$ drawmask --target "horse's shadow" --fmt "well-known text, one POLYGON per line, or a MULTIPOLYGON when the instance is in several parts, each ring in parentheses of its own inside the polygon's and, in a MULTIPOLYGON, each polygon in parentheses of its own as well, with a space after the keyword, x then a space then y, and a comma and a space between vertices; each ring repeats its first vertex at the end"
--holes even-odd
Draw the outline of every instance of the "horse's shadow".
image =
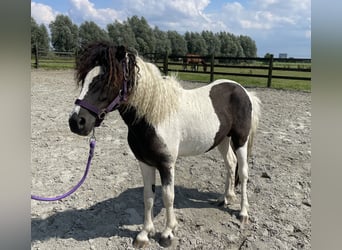
MULTIPOLYGON (((143 187, 126 190, 117 197, 100 202, 86 209, 73 209, 55 213, 49 217, 43 219, 34 217, 31 221, 31 241, 40 241, 51 238, 71 238, 81 241, 102 237, 110 237, 114 236, 134 238, 137 233, 136 229, 131 229, 130 226, 143 224, 143 187)), ((174 208, 212 208, 223 209, 231 215, 237 215, 238 211, 223 207, 219 207, 213 201, 219 197, 219 194, 211 192, 201 192, 196 189, 190 189, 176 185, 175 190, 175 199, 174 208)), ((154 213, 156 217, 163 207, 161 191, 161 187, 156 187, 156 198, 154 208, 154 213)))

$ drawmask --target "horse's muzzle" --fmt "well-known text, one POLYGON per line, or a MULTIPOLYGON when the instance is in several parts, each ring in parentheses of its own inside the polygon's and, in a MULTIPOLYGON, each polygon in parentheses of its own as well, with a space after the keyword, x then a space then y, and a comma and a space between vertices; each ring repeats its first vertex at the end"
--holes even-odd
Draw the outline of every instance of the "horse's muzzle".
POLYGON ((79 135, 86 136, 91 132, 94 126, 90 126, 89 123, 88 121, 87 123, 87 119, 85 116, 81 116, 76 113, 74 113, 70 116, 69 121, 69 126, 71 131, 79 135))

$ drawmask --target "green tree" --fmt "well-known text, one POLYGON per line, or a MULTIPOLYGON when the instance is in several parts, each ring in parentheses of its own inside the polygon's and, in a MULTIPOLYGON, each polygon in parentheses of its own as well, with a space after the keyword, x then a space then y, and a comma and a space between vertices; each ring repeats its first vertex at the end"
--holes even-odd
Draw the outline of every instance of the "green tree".
POLYGON ((156 43, 155 44, 155 53, 161 54, 165 54, 167 52, 169 55, 171 52, 171 42, 166 32, 162 31, 157 27, 155 27, 153 31, 156 43))
POLYGON ((228 42, 229 38, 227 32, 219 32, 217 35, 217 36, 219 40, 221 45, 220 50, 220 56, 228 56, 229 54, 229 49, 228 51, 229 44, 228 42))
POLYGON ((240 35, 238 40, 240 44, 243 49, 244 53, 246 57, 256 57, 257 55, 257 49, 255 41, 248 36, 240 35))
POLYGON ((73 24, 71 20, 68 16, 62 15, 57 15, 55 21, 52 21, 49 26, 50 27, 51 35, 51 40, 53 48, 57 51, 66 52, 75 52, 79 46, 78 41, 78 29, 77 25, 73 24))
POLYGON ((167 34, 169 41, 170 39, 171 47, 171 54, 174 55, 184 55, 188 52, 187 48, 187 44, 186 41, 182 35, 175 31, 168 31, 167 34))
POLYGON ((240 43, 239 37, 232 34, 231 35, 232 43, 234 44, 233 48, 234 49, 230 51, 232 55, 232 56, 237 57, 245 57, 245 55, 244 50, 240 43))
POLYGON ((220 32, 218 35, 218 37, 221 43, 221 47, 220 52, 221 52, 221 56, 234 57, 235 57, 238 55, 239 47, 237 44, 237 40, 235 36, 233 34, 225 32, 220 32))
POLYGON ((218 37, 211 31, 202 31, 202 33, 201 34, 206 43, 206 47, 208 54, 220 55, 221 42, 220 41, 218 37))
POLYGON ((33 53, 35 52, 35 48, 36 44, 38 46, 38 50, 42 52, 42 51, 47 52, 49 49, 49 37, 46 26, 44 24, 38 25, 35 20, 35 19, 31 17, 31 52, 33 53))
POLYGON ((149 25, 144 17, 138 18, 137 16, 133 16, 127 20, 132 29, 136 39, 136 48, 140 54, 150 53, 155 51, 155 39, 152 28, 149 25))
POLYGON ((136 40, 135 35, 131 27, 127 22, 123 22, 122 24, 117 21, 113 22, 115 23, 109 24, 108 23, 107 28, 109 37, 112 41, 113 42, 118 45, 122 45, 132 49, 137 47, 137 43, 136 40))
POLYGON ((90 42, 94 41, 107 40, 108 42, 109 38, 109 37, 106 31, 100 28, 95 22, 91 21, 90 22, 86 21, 87 22, 82 23, 79 28, 79 42, 81 46, 90 42))
POLYGON ((266 53, 264 56, 264 58, 268 58, 266 59, 270 58, 272 58, 270 57, 274 55, 270 53, 266 53))
POLYGON ((204 55, 208 54, 206 42, 204 38, 199 33, 195 32, 186 32, 185 35, 185 39, 187 43, 188 52, 191 53, 197 54, 204 55))

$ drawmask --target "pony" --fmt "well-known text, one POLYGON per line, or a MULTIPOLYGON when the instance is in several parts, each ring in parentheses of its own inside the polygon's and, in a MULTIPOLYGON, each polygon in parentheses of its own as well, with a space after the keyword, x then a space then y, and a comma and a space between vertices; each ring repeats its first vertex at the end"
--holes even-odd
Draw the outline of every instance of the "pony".
POLYGON ((198 71, 198 65, 201 64, 202 64, 203 68, 203 71, 206 72, 207 70, 207 64, 203 58, 200 58, 200 55, 194 54, 186 54, 186 57, 183 58, 183 70, 187 70, 187 66, 190 65, 192 71, 198 71))
POLYGON ((133 242, 134 247, 143 247, 149 244, 149 237, 155 233, 153 221, 153 209, 155 194, 156 171, 160 174, 163 203, 166 210, 166 224, 159 241, 160 245, 166 247, 171 245, 177 225, 174 209, 175 162, 178 156, 185 156, 202 154, 217 147, 223 158, 227 173, 224 194, 217 200, 220 205, 227 205, 237 198, 234 189, 236 168, 241 185, 241 209, 239 216, 242 225, 248 223, 248 213, 249 205, 247 195, 248 166, 247 157, 250 153, 259 120, 261 103, 258 97, 253 93, 249 92, 238 83, 230 80, 220 79, 200 88, 189 90, 183 89, 175 77, 163 76, 155 65, 147 62, 122 46, 117 46, 109 42, 97 42, 89 45, 80 52, 76 65, 76 81, 81 87, 81 92, 70 115, 69 126, 72 132, 84 136, 90 134, 94 127, 98 127, 109 112, 117 110, 128 128, 128 144, 139 163, 143 179, 144 213, 144 223, 143 228, 137 235, 133 242))

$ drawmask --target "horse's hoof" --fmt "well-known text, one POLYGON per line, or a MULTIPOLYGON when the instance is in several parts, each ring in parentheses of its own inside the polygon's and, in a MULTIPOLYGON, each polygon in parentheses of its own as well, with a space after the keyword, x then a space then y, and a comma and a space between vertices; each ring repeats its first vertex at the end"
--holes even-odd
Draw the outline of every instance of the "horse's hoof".
POLYGON ((165 238, 163 237, 160 238, 159 242, 160 246, 164 247, 165 248, 170 247, 172 244, 172 239, 170 235, 169 236, 165 238))
POLYGON ((231 196, 229 197, 221 197, 217 199, 215 203, 217 206, 224 207, 230 205, 232 205, 236 203, 236 198, 235 196, 231 196))
POLYGON ((148 247, 149 241, 147 240, 148 241, 144 240, 140 240, 136 238, 135 239, 133 242, 133 247, 136 248, 145 248, 147 245, 148 247))
POLYGON ((249 222, 249 220, 248 215, 240 215, 240 223, 241 221, 240 227, 243 229, 249 222))

